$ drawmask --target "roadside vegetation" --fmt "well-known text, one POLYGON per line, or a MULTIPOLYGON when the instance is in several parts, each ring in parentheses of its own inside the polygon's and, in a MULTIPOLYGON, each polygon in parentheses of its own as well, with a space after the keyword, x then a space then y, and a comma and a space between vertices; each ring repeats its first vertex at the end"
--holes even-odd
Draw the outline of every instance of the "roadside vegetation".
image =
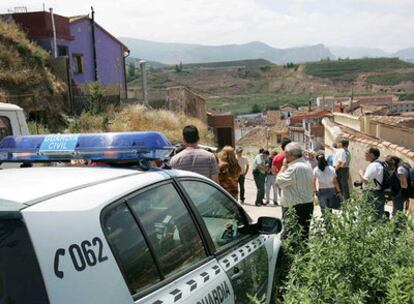
POLYGON ((286 236, 282 243, 279 264, 278 290, 279 298, 278 303, 317 303, 321 304, 348 303, 360 304, 383 303, 414 303, 414 271, 413 267, 414 249, 414 223, 403 213, 390 220, 375 221, 373 216, 374 212, 370 203, 374 198, 367 193, 361 194, 354 193, 351 199, 345 203, 340 213, 325 212, 322 219, 314 219, 313 232, 307 244, 302 241, 300 228, 293 213, 288 212, 285 228, 287 232, 286 236))

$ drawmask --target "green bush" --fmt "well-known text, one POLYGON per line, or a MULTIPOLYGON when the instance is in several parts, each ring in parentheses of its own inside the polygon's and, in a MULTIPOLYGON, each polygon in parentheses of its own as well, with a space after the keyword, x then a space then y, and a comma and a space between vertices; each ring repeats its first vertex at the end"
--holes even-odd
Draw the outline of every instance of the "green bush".
POLYGON ((240 71, 238 71, 238 76, 239 78, 248 79, 260 79, 261 77, 261 75, 257 72, 253 70, 243 69, 240 71))
POLYGON ((87 88, 88 90, 88 103, 89 103, 88 107, 88 111, 92 113, 92 114, 96 114, 100 113, 104 110, 103 107, 104 92, 102 87, 101 86, 97 80, 96 82, 89 83, 87 88))
POLYGON ((84 133, 103 132, 108 131, 108 125, 109 117, 104 114, 96 114, 89 112, 84 112, 78 117, 73 119, 69 124, 68 129, 70 133, 84 133))
MULTIPOLYGON (((324 212, 323 219, 315 219, 311 236, 306 246, 293 246, 294 250, 283 247, 291 252, 288 256, 288 275, 282 288, 284 303, 359 303, 385 303, 387 295, 406 296, 405 294, 393 292, 402 281, 407 281, 408 277, 394 277, 395 284, 391 281, 398 268, 412 266, 414 257, 414 231, 412 221, 402 213, 392 220, 375 220, 372 204, 373 198, 369 193, 363 194, 354 194, 350 200, 345 203, 340 213, 324 212)), ((286 230, 292 229, 286 224, 286 230)))
POLYGON ((269 65, 262 65, 259 67, 262 72, 267 72, 271 70, 271 66, 269 65))
POLYGON ((296 71, 298 69, 299 65, 292 62, 289 62, 283 66, 283 68, 288 69, 294 69, 296 71))
POLYGON ((260 113, 261 111, 261 107, 257 104, 256 103, 254 104, 253 105, 251 109, 251 112, 254 113, 260 113))
POLYGON ((402 100, 414 100, 414 92, 409 92, 405 93, 399 94, 399 99, 402 100))
POLYGON ((414 304, 414 267, 403 267, 396 270, 394 275, 391 279, 388 284, 387 295, 387 299, 386 303, 391 304, 402 304, 400 303, 409 304, 414 304))
POLYGON ((35 121, 29 121, 28 124, 29 133, 33 135, 34 134, 47 134, 51 133, 47 126, 43 124, 39 123, 35 121))

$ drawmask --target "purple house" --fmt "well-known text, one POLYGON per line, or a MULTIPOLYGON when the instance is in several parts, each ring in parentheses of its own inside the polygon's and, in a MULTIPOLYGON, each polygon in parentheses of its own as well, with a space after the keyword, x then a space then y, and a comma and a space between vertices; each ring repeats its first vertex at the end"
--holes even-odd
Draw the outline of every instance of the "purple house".
POLYGON ((111 92, 115 95, 119 93, 121 95, 126 96, 126 90, 125 57, 129 51, 127 47, 97 23, 92 21, 88 15, 70 18, 70 34, 76 38, 70 42, 69 49, 69 55, 71 64, 73 84, 76 86, 98 80, 105 87, 107 92, 111 92))
POLYGON ((6 21, 14 21, 28 36, 32 40, 51 54, 54 55, 54 39, 53 26, 54 26, 56 37, 56 50, 57 56, 67 56, 68 60, 68 74, 71 82, 69 87, 72 87, 72 95, 79 95, 83 86, 91 82, 98 81, 105 89, 106 95, 111 95, 126 96, 127 90, 126 84, 125 63, 125 58, 129 53, 129 49, 101 26, 95 22, 87 15, 69 18, 55 14, 45 11, 38 12, 29 12, 0 15, 0 18, 6 21))
MULTIPOLYGON (((49 12, 43 11, 36 12, 14 13, 0 15, 0 19, 7 22, 14 22, 27 34, 28 38, 36 42, 41 47, 52 54, 53 54, 54 49, 52 16, 49 12)), ((55 14, 54 13, 53 18, 55 27, 57 50, 57 56, 68 56, 69 52, 69 44, 76 38, 70 34, 69 18, 55 14)))

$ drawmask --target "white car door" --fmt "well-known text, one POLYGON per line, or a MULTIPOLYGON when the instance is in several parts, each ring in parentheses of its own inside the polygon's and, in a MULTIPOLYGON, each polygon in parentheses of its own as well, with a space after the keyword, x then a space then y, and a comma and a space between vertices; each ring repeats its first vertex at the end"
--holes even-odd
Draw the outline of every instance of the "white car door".
POLYGON ((234 294, 231 283, 226 274, 215 259, 208 252, 197 224, 173 183, 167 182, 159 184, 130 196, 124 200, 105 209, 102 216, 102 225, 108 241, 121 270, 135 303, 144 304, 182 303, 189 304, 225 303, 234 304, 234 294), (130 227, 136 225, 135 231, 131 234, 130 227))
POLYGON ((207 182, 201 180, 185 179, 181 179, 180 183, 188 195, 200 214, 211 238, 215 249, 215 254, 218 258, 219 263, 226 272, 231 282, 235 296, 235 303, 240 304, 251 303, 251 296, 261 301, 264 300, 269 303, 272 290, 273 276, 279 247, 281 243, 275 242, 274 236, 266 235, 253 234, 247 229, 248 223, 239 206, 231 198, 218 188, 207 182))

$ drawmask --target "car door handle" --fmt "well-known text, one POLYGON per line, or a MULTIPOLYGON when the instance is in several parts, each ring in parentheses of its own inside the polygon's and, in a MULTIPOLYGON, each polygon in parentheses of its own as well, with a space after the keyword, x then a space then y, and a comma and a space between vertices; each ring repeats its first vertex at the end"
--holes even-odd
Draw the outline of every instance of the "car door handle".
POLYGON ((230 279, 233 281, 235 281, 241 278, 242 273, 238 272, 240 273, 233 274, 230 279))
POLYGON ((243 271, 242 271, 237 267, 234 268, 234 274, 229 278, 233 281, 237 281, 236 280, 240 279, 243 273, 243 271))

